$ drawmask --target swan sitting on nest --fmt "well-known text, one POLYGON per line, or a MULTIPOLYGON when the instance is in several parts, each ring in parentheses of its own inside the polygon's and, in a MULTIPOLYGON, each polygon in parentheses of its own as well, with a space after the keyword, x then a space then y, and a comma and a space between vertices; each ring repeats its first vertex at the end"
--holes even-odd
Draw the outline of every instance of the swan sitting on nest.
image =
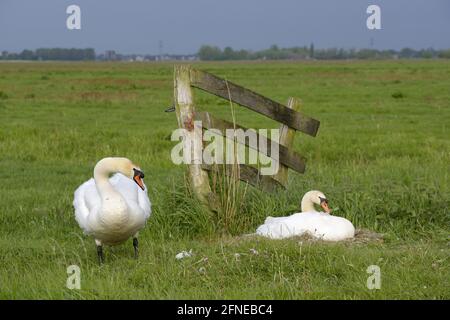
POLYGON ((84 183, 75 191, 73 204, 75 209, 75 217, 79 225, 85 233, 94 237, 97 247, 99 262, 103 262, 103 256, 102 245, 118 245, 132 236, 136 259, 138 254, 138 233, 144 226, 151 213, 151 204, 147 194, 147 190, 143 181, 144 175, 140 168, 126 158, 111 157, 100 160, 94 168, 94 177, 84 183), (116 174, 109 179, 109 174, 116 174))
POLYGON ((323 193, 319 191, 309 191, 303 197, 301 203, 301 208, 302 212, 286 217, 267 217, 263 225, 259 226, 256 232, 259 235, 275 239, 280 239, 295 236, 300 236, 306 234, 316 238, 328 241, 339 241, 354 237, 355 233, 355 229, 352 223, 347 219, 330 215, 331 210, 328 205, 328 201, 323 193), (320 205, 325 212, 319 212, 315 210, 314 204, 320 205))

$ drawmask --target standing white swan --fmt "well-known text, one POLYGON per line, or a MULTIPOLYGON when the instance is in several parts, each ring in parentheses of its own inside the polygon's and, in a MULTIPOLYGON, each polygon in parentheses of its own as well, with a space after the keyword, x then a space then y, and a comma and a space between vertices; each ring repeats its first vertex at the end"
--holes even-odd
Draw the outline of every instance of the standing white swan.
POLYGON ((256 232, 257 234, 274 239, 279 239, 306 234, 327 241, 338 241, 354 237, 355 229, 352 223, 347 219, 330 215, 330 209, 328 205, 328 201, 323 193, 319 191, 309 191, 303 197, 301 203, 301 208, 302 212, 286 217, 268 217, 263 225, 259 226, 256 232), (314 204, 320 205, 326 212, 317 212, 314 207, 314 204))
POLYGON ((143 181, 144 175, 140 168, 126 158, 110 157, 99 160, 94 169, 94 177, 80 185, 75 192, 73 204, 75 209, 75 217, 78 223, 85 233, 94 237, 97 247, 97 252, 100 264, 104 261, 102 245, 118 245, 132 236, 136 259, 138 254, 138 233, 144 226, 151 213, 151 204, 147 194, 147 190, 143 181), (109 177, 112 173, 117 173, 110 178, 109 177))

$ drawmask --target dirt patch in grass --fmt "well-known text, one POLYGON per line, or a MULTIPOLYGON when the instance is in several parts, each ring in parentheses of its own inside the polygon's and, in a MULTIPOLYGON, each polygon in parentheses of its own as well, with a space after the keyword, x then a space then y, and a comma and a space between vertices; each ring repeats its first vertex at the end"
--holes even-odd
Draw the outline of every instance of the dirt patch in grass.
POLYGON ((112 92, 90 91, 85 92, 77 93, 72 93, 68 95, 69 99, 71 100, 94 101, 100 101, 121 100, 125 101, 136 100, 138 96, 136 93, 124 92, 112 92))
POLYGON ((104 88, 114 88, 119 89, 121 88, 125 90, 136 87, 141 88, 167 88, 167 85, 171 85, 171 80, 153 79, 140 79, 118 78, 108 78, 91 78, 87 79, 85 78, 69 79, 68 82, 77 86, 81 85, 82 86, 86 84, 90 86, 94 86, 104 88))

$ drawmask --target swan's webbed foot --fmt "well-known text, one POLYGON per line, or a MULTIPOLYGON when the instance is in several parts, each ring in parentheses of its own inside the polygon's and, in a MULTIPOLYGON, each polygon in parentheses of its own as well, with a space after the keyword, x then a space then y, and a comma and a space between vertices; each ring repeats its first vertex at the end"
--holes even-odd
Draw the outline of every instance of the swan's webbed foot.
POLYGON ((136 237, 134 237, 133 240, 134 254, 134 258, 137 259, 138 259, 139 254, 138 249, 138 238, 136 237))
POLYGON ((97 253, 98 257, 99 265, 102 265, 104 262, 103 248, 102 245, 97 245, 97 253))

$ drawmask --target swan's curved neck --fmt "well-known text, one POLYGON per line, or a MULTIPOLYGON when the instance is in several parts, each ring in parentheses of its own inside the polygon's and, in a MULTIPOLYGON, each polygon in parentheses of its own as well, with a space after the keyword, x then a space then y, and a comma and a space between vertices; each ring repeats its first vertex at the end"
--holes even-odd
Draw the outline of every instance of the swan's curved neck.
POLYGON ((310 197, 310 195, 311 194, 307 193, 303 196, 301 203, 301 211, 304 212, 317 211, 314 206, 314 204, 310 197))
POLYGON ((122 158, 104 158, 98 162, 94 169, 94 178, 97 189, 101 199, 101 210, 99 210, 99 218, 102 222, 103 225, 107 225, 111 228, 121 228, 129 220, 129 215, 127 203, 124 197, 114 188, 110 182, 109 177, 110 174, 118 172, 126 175, 126 168, 125 164, 128 159, 122 158))
POLYGON ((114 158, 105 158, 98 162, 94 169, 94 178, 97 189, 103 200, 103 198, 109 195, 118 195, 118 193, 109 182, 109 175, 118 171, 118 167, 114 158))

